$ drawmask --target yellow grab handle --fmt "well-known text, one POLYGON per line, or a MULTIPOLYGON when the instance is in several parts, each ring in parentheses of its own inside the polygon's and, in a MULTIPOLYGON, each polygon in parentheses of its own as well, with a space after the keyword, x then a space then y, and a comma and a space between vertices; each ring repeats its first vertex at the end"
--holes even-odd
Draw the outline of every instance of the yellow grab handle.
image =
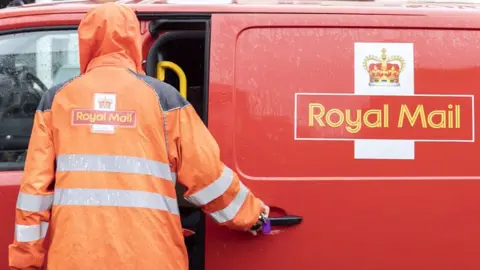
POLYGON ((186 76, 183 70, 176 64, 172 62, 168 61, 162 61, 157 63, 157 79, 164 81, 165 79, 165 73, 167 68, 168 68, 174 71, 177 75, 179 79, 179 90, 181 95, 186 99, 187 99, 187 83, 186 76))

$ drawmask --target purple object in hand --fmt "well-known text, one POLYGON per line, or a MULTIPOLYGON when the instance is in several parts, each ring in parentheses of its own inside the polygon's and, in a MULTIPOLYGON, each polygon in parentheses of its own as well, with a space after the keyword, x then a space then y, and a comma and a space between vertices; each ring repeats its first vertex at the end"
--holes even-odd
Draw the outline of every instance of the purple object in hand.
POLYGON ((269 219, 266 219, 266 220, 263 225, 262 230, 263 233, 270 233, 271 231, 271 224, 269 219))

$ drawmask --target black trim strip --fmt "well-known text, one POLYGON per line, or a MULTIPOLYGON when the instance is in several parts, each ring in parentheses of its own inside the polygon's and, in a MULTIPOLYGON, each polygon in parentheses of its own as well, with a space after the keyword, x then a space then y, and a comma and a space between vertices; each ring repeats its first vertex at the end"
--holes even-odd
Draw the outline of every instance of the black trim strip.
POLYGON ((25 162, 0 162, 0 173, 6 171, 24 171, 25 162))
POLYGON ((205 54, 204 63, 204 87, 203 85, 204 92, 202 105, 203 105, 202 119, 205 125, 208 127, 208 120, 209 100, 209 96, 210 88, 209 90, 210 84, 209 86, 210 68, 210 56, 211 50, 210 52, 211 44, 211 21, 207 19, 206 24, 205 39, 204 56, 205 54))

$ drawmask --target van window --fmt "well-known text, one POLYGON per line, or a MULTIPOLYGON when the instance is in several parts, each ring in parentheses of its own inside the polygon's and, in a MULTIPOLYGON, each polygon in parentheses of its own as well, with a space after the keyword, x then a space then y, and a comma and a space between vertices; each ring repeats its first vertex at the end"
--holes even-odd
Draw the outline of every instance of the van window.
POLYGON ((61 83, 79 74, 78 35, 76 30, 57 30, 51 31, 25 32, 0 36, 0 170, 15 170, 22 169, 25 159, 32 127, 34 115, 42 94, 54 85, 61 83))

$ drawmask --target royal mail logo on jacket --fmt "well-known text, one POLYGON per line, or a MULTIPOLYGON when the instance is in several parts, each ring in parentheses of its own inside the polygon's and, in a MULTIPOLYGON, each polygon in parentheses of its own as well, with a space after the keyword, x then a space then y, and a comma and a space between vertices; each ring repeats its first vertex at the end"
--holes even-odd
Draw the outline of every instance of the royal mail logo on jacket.
POLYGON ((116 94, 100 93, 94 93, 94 104, 93 109, 72 109, 72 125, 91 125, 92 132, 97 133, 114 133, 116 127, 127 127, 131 128, 136 126, 136 111, 126 111, 116 110, 116 94))
MULTIPOLYGON (((475 127, 474 116, 474 96, 470 94, 423 94, 415 90, 414 75, 414 43, 354 43, 354 93, 295 93, 295 140, 338 141, 354 141, 354 159, 415 159, 415 146, 417 142, 470 143, 475 141, 474 134, 475 127)), ((426 92, 432 89, 421 89, 426 92)))

